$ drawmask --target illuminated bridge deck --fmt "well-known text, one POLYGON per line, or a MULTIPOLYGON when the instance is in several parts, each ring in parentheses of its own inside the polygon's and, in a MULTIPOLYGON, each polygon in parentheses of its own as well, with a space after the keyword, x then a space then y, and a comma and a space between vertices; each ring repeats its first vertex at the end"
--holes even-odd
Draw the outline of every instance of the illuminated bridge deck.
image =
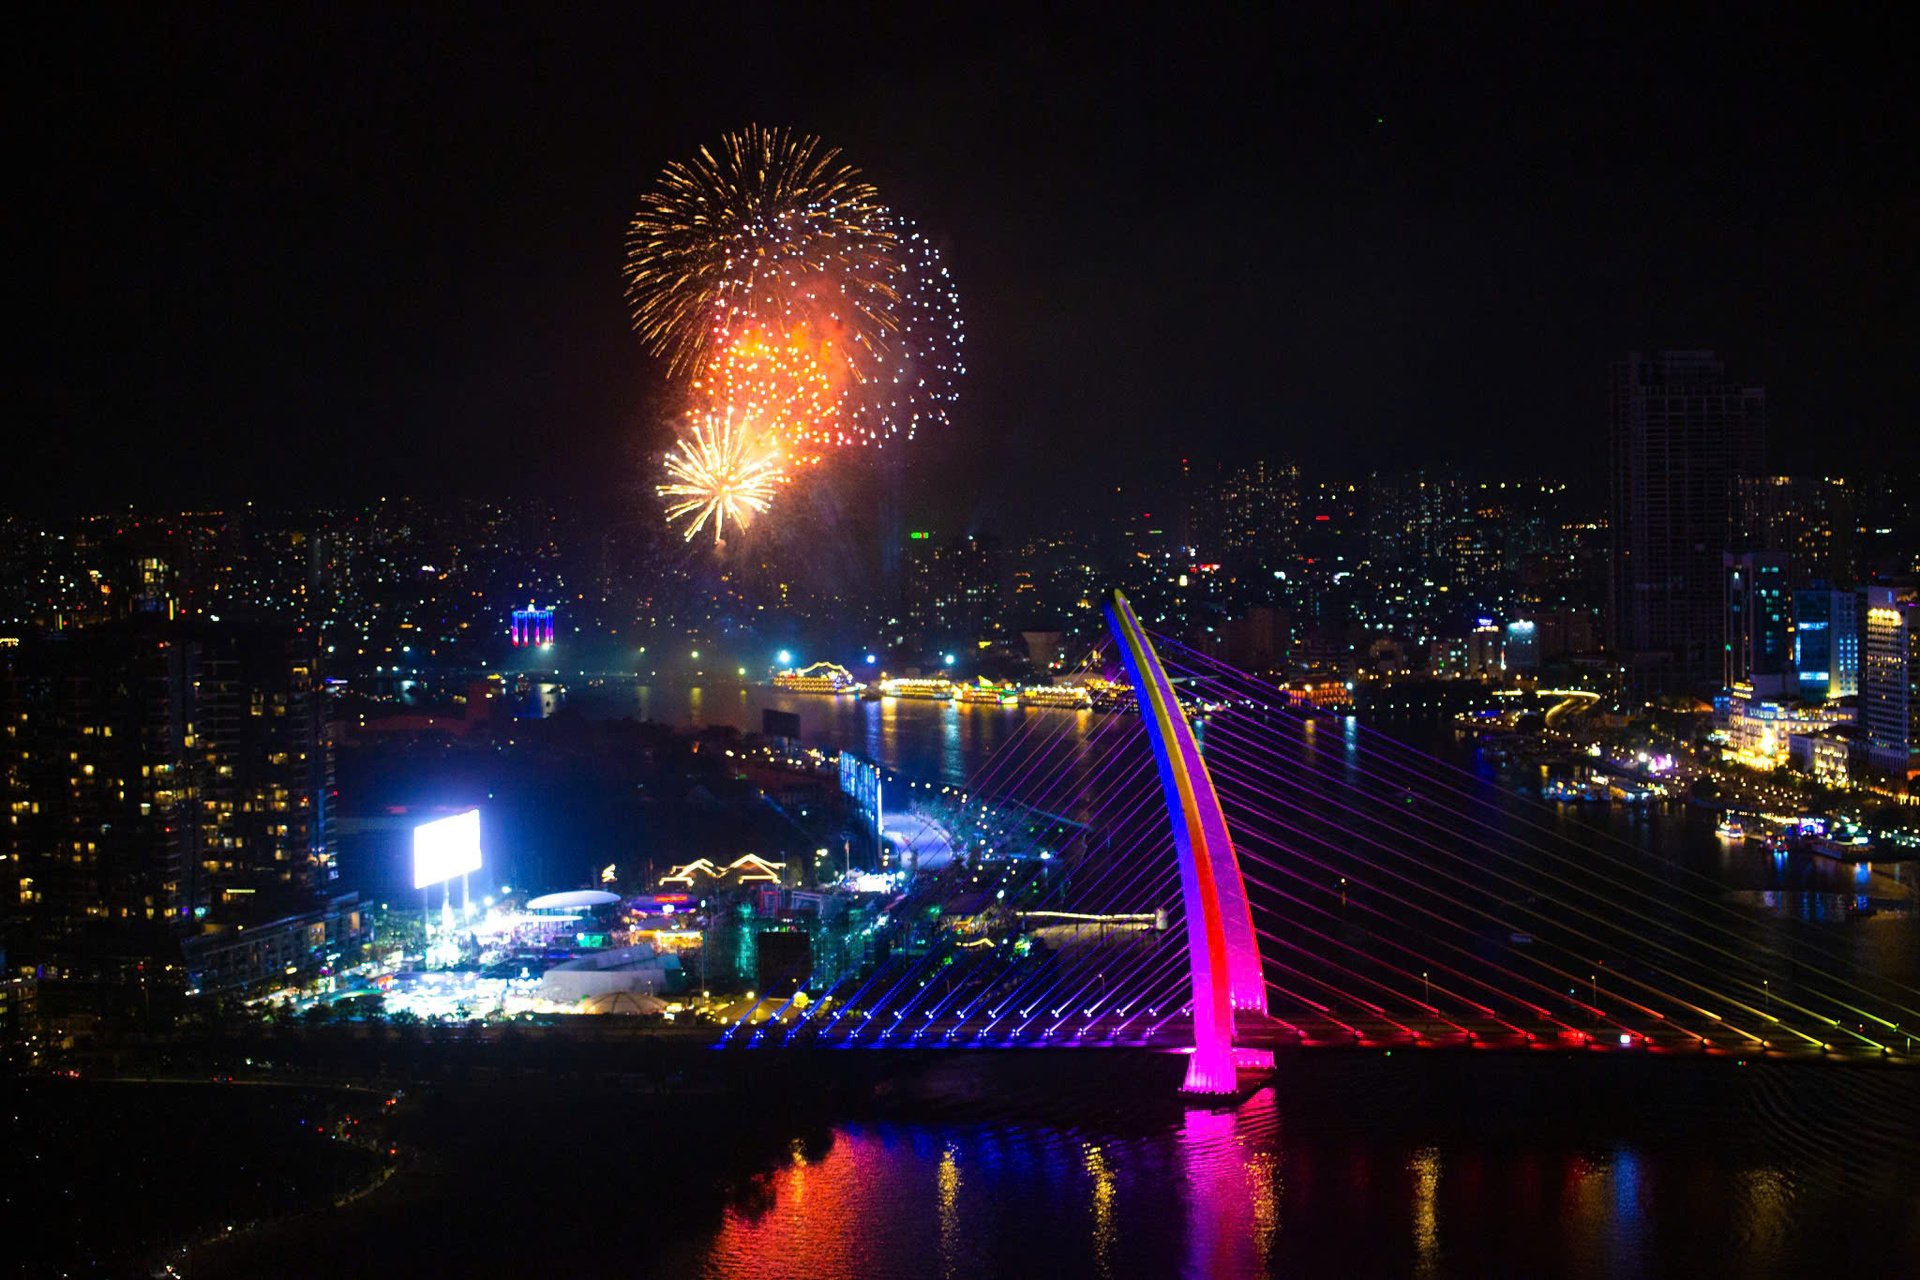
MULTIPOLYGON (((1880 1048, 1843 1034, 1818 1043, 1793 1033, 1758 1042, 1721 1024, 1700 1028, 1668 1023, 1646 1034, 1568 1027, 1562 1023, 1468 1018, 1321 1017, 1241 1021, 1237 1045, 1276 1051, 1409 1049, 1502 1052, 1677 1055, 1697 1057, 1917 1065, 1920 1057, 1904 1035, 1880 1048)), ((716 1048, 777 1047, 829 1050, 852 1049, 1017 1049, 1090 1050, 1111 1047, 1185 1052, 1193 1044, 1191 1018, 1178 1014, 1167 1017, 1036 1018, 988 1027, 977 1019, 958 1026, 953 1019, 847 1017, 827 1032, 816 1021, 788 1016, 740 1023, 723 1034, 716 1048)))

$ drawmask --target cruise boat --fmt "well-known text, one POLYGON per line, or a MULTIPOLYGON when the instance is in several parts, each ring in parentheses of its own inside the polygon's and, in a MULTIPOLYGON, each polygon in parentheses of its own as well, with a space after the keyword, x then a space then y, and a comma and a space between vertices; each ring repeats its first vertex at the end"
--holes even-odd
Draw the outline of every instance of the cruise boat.
POLYGON ((824 661, 802 669, 783 671, 774 674, 772 681, 775 687, 796 692, 828 694, 855 694, 862 686, 846 668, 824 661))
POLYGON ((1010 704, 1018 701, 1018 691, 1011 685, 1003 686, 982 680, 974 684, 954 686, 953 698, 962 703, 980 705, 993 705, 1010 704))
POLYGON ((1091 710, 1094 705, 1092 696, 1085 687, 1070 685, 1036 685, 1026 687, 1020 691, 1018 700, 1021 704, 1030 706, 1082 710, 1091 710))
POLYGON ((946 678, 925 678, 903 677, 881 681, 882 693, 886 696, 911 699, 947 701, 954 697, 955 686, 946 678))

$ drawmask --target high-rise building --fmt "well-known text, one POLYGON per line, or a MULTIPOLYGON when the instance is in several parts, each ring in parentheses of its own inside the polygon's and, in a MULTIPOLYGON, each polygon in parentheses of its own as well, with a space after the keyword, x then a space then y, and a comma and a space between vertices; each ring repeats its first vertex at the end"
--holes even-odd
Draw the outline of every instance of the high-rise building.
POLYGON ((1610 642, 1641 685, 1706 685, 1723 675, 1724 621, 1723 554, 1731 547, 1735 477, 1763 469, 1767 412, 1765 388, 1730 382, 1711 351, 1670 351, 1651 356, 1632 352, 1613 366, 1611 379, 1610 468, 1611 607, 1608 620, 1610 642))
POLYGON ((1458 477, 1416 470, 1398 473, 1374 473, 1367 486, 1367 556, 1377 566, 1420 571, 1453 570, 1457 533, 1468 524, 1473 494, 1458 477))
POLYGON ((1816 586, 1794 592, 1794 662, 1801 699, 1813 702, 1835 700, 1858 695, 1860 678, 1860 645, 1859 592, 1816 586))
POLYGON ((1773 552, 1745 552, 1724 555, 1726 624, 1722 681, 1723 688, 1747 683, 1763 696, 1777 697, 1787 693, 1792 652, 1791 596, 1787 588, 1787 555, 1773 552))
POLYGON ((332 748, 326 728, 326 695, 318 677, 316 646, 310 630, 272 627, 230 627, 207 630, 196 639, 191 754, 196 770, 199 826, 198 861, 191 878, 191 906, 216 917, 296 911, 337 876, 328 809, 333 779, 332 748))
POLYGON ((904 617, 909 631, 921 642, 935 644, 975 642, 998 627, 1007 585, 1003 580, 1004 566, 998 540, 989 535, 970 534, 941 541, 929 531, 911 530, 902 560, 904 617))
POLYGON ((1920 776, 1920 592, 1910 587, 1868 586, 1862 590, 1865 618, 1860 685, 1860 719, 1866 740, 1869 767, 1880 775, 1902 780, 1920 776))
POLYGON ((195 627, 138 619, 59 634, 27 636, 0 651, 0 800, 5 816, 1 893, 41 947, 59 949, 61 940, 94 923, 242 921, 304 909, 334 876, 334 841, 326 818, 334 778, 312 634, 288 628, 195 627))
POLYGON ((159 627, 135 624, 105 624, 78 632, 32 637, 0 651, 0 749, 0 800, 6 808, 5 853, 7 912, 26 922, 39 940, 57 940, 96 922, 163 921, 177 916, 187 902, 196 832, 191 762, 192 649, 159 627))
POLYGON ((1854 488, 1843 478, 1743 475, 1736 478, 1733 546, 1786 554, 1790 587, 1797 589, 1819 580, 1850 589, 1857 578, 1856 538, 1857 504, 1854 488))
POLYGON ((1295 555, 1300 512, 1299 467, 1262 460, 1223 472, 1198 490, 1191 511, 1192 542, 1201 557, 1281 569, 1295 555))

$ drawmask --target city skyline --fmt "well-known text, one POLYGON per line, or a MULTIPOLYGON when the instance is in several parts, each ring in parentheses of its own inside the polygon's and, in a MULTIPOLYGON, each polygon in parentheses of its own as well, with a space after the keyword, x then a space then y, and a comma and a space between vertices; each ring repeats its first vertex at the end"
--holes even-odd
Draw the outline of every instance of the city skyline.
POLYGON ((970 303, 969 371, 951 427, 916 441, 900 487, 969 519, 1014 524, 1062 456, 1099 481, 1135 485, 1184 453, 1287 457, 1320 469, 1363 469, 1381 460, 1564 471, 1590 455, 1605 427, 1606 366, 1621 350, 1708 346, 1772 392, 1776 472, 1841 471, 1913 462, 1912 256, 1899 250, 1913 177, 1879 161, 1912 132, 1891 94, 1890 39, 1774 16, 1734 27, 1684 20, 1651 51, 1617 20, 1505 15, 1224 22, 1189 30, 1164 58, 1146 31, 1038 22, 1020 34, 900 17, 846 47, 816 25, 709 25, 450 23, 430 17, 269 18, 101 11, 36 18, 37 94, 61 124, 31 142, 29 296, 42 318, 28 364, 29 438, 0 502, 19 507, 146 505, 171 492, 191 506, 283 494, 307 503, 510 489, 645 507, 649 464, 665 449, 660 371, 627 329, 619 285, 620 225, 663 163, 714 132, 756 118, 818 129, 910 206, 942 246, 970 303), (724 48, 724 75, 660 50, 724 48))
POLYGON ((637 1274, 760 1280, 954 1277, 1789 1275, 1888 1271, 1920 1238, 1920 373, 1908 41, 1893 12, 1438 6, 1185 8, 213 6, 34 9, 16 22, 23 392, 0 481, 0 1084, 15 1265, 36 1275, 271 1276, 637 1274))

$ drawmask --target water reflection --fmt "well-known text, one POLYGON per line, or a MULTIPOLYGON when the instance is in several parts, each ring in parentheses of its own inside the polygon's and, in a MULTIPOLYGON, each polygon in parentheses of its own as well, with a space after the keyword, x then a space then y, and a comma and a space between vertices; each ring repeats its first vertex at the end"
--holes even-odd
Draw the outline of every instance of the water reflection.
POLYGON ((1100 1147, 1089 1144, 1085 1150, 1085 1169, 1092 1180, 1091 1195, 1092 1239, 1093 1257, 1098 1273, 1104 1279, 1112 1276, 1112 1259, 1114 1239, 1113 1205, 1115 1186, 1113 1171, 1100 1147))
POLYGON ((1265 1088, 1233 1110, 1192 1109, 1185 1115, 1180 1141, 1187 1208, 1187 1260, 1184 1275, 1209 1278, 1265 1275, 1280 1219, 1280 1192, 1277 1157, 1269 1145, 1277 1134, 1277 1110, 1274 1090, 1265 1088))
POLYGON ((962 1180, 958 1164, 956 1147, 949 1143, 943 1148, 937 1174, 937 1185, 942 1275, 951 1278, 960 1274, 960 1236, 958 1199, 962 1180))
POLYGON ((1106 1084, 1063 1094, 1058 1108, 1081 1117, 1055 1126, 1024 1119, 839 1126, 827 1146, 799 1149, 720 1225, 689 1271, 737 1280, 876 1280, 883 1277, 1040 1276, 1048 1280, 1184 1275, 1206 1280, 1295 1275, 1476 1277, 1496 1274, 1579 1277, 1792 1275, 1849 1268, 1873 1272, 1919 1245, 1920 1082, 1907 1073, 1778 1068, 1756 1083, 1753 1069, 1665 1063, 1634 1079, 1591 1074, 1569 1089, 1562 1066, 1529 1062, 1508 1073, 1480 1058, 1446 1080, 1373 1068, 1361 1057, 1331 1054, 1232 1109, 1191 1109, 1106 1084), (1835 1130, 1875 1135, 1874 1142, 1833 1143, 1835 1130), (1119 1128, 1083 1122, 1098 1113, 1119 1128))
POLYGON ((1742 1224, 1742 1256, 1756 1271, 1778 1252, 1790 1227, 1792 1215, 1792 1190, 1789 1181, 1777 1168, 1757 1168, 1743 1172, 1740 1178, 1739 1219, 1742 1224))
POLYGON ((1425 1277, 1437 1275, 1440 1253, 1437 1204, 1440 1179, 1440 1154, 1435 1148, 1427 1147, 1416 1153, 1411 1164, 1414 1180, 1413 1207, 1413 1234, 1417 1263, 1416 1274, 1425 1277))

